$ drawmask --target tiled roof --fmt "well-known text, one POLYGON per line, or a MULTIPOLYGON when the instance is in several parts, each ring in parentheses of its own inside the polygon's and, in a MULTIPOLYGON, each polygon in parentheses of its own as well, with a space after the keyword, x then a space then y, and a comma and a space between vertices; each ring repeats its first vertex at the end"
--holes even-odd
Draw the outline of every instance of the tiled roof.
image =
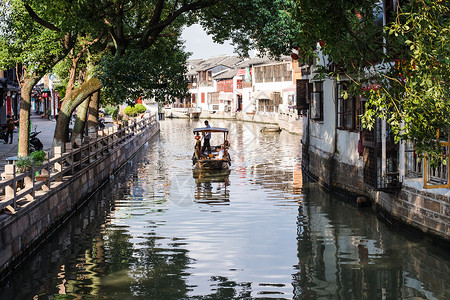
POLYGON ((198 71, 201 71, 210 69, 218 65, 220 65, 220 62, 226 59, 228 57, 225 55, 221 55, 223 56, 218 56, 212 57, 202 62, 199 66, 198 71))
POLYGON ((250 59, 247 60, 238 65, 238 67, 243 68, 248 67, 254 65, 268 64, 278 62, 288 61, 292 61, 291 57, 289 56, 281 56, 279 59, 275 60, 276 59, 271 59, 267 57, 257 57, 250 59))
POLYGON ((187 63, 188 71, 188 75, 196 75, 198 71, 198 69, 200 65, 204 60, 202 59, 196 59, 194 60, 188 60, 187 63))
POLYGON ((233 68, 239 63, 243 61, 243 59, 239 57, 235 56, 231 56, 224 59, 224 60, 220 62, 220 65, 227 66, 225 67, 233 68))
POLYGON ((267 63, 271 60, 270 59, 266 57, 256 57, 243 61, 241 64, 237 65, 241 68, 249 67, 249 66, 262 64, 267 63))
POLYGON ((236 74, 239 69, 240 68, 234 68, 229 70, 228 70, 217 75, 213 77, 213 79, 218 80, 228 79, 232 79, 236 74))
POLYGON ((255 65, 268 64, 272 62, 291 61, 291 56, 283 56, 278 60, 272 60, 267 57, 257 57, 250 59, 245 60, 239 57, 235 56, 220 55, 211 57, 205 60, 201 59, 189 60, 187 61, 188 65, 188 75, 196 75, 198 71, 203 71, 211 69, 217 66, 222 66, 232 69, 219 74, 214 77, 216 79, 226 79, 233 78, 236 74, 237 70, 247 67, 255 65))

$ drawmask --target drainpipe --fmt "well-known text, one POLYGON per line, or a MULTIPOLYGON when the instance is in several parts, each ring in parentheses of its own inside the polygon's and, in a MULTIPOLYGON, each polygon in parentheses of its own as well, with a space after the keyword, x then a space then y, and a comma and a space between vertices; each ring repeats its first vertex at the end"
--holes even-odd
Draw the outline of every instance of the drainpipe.
MULTIPOLYGON (((405 153, 406 149, 405 141, 401 140, 400 142, 399 149, 399 181, 402 182, 403 182, 406 174, 406 151, 405 153)), ((404 122, 402 122, 401 127, 404 128, 404 122)))
POLYGON ((386 122, 383 118, 381 121, 381 140, 382 148, 381 167, 381 171, 382 181, 385 177, 386 173, 386 122))
POLYGON ((334 103, 334 131, 332 147, 332 155, 330 156, 329 165, 329 170, 330 172, 328 184, 330 192, 332 189, 332 185, 333 181, 332 179, 334 171, 335 158, 337 153, 337 128, 338 122, 337 124, 338 119, 337 116, 338 110, 336 98, 337 83, 337 79, 333 79, 335 80, 331 81, 332 85, 332 100, 334 103))

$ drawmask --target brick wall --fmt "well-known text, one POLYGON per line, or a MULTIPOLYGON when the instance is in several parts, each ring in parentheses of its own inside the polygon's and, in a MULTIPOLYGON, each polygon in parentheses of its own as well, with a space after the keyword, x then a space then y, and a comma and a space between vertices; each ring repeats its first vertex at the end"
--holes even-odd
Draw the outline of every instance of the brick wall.
POLYGON ((330 185, 330 169, 332 173, 331 187, 346 191, 353 195, 359 195, 369 197, 372 202, 380 212, 392 220, 400 222, 404 225, 410 226, 419 231, 423 232, 450 242, 450 197, 427 190, 420 190, 404 185, 400 191, 396 193, 388 193, 374 190, 369 186, 364 183, 363 173, 360 168, 335 161, 330 162, 331 157, 328 159, 309 151, 309 161, 302 161, 303 169, 309 173, 309 175, 326 186, 330 185))

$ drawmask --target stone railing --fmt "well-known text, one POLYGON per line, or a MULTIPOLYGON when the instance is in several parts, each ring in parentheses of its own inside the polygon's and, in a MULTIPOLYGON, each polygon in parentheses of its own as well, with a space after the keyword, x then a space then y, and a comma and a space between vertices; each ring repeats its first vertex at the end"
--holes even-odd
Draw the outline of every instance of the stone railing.
POLYGON ((53 157, 48 159, 41 166, 33 167, 24 172, 18 172, 16 164, 10 163, 5 166, 5 171, 0 182, 0 214, 7 212, 14 213, 20 208, 41 197, 45 197, 46 193, 56 188, 65 181, 89 168, 93 164, 99 162, 123 144, 131 140, 156 123, 155 115, 137 120, 128 121, 121 125, 116 125, 85 137, 83 141, 78 140, 73 144, 67 142, 64 153, 61 147, 55 147, 53 151, 53 157))

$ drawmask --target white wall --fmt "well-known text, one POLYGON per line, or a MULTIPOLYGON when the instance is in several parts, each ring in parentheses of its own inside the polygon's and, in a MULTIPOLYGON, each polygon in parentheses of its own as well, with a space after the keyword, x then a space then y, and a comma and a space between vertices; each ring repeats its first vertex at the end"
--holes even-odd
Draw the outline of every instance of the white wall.
POLYGON ((311 150, 325 158, 334 152, 336 115, 335 114, 335 85, 334 80, 327 79, 323 81, 323 121, 318 121, 310 120, 310 142, 311 150))
POLYGON ((215 86, 211 87, 197 87, 197 89, 192 89, 191 92, 196 94, 196 107, 201 109, 202 110, 208 110, 208 93, 211 93, 216 91, 216 90, 215 86), (205 103, 202 103, 201 100, 201 94, 204 93, 205 95, 205 103))
POLYGON ((289 87, 293 84, 293 81, 285 81, 283 82, 272 82, 258 83, 254 83, 255 91, 259 90, 264 91, 269 91, 282 92, 282 89, 289 87))
POLYGON ((244 114, 249 113, 253 113, 255 110, 255 106, 254 101, 253 101, 251 96, 252 92, 252 88, 245 88, 242 90, 242 94, 243 108, 242 110, 244 114))
POLYGON ((358 148, 359 132, 353 132, 341 130, 338 130, 337 144, 338 154, 338 160, 343 163, 356 166, 362 163, 362 157, 360 157, 358 152, 358 148))
MULTIPOLYGON (((323 121, 318 121, 310 120, 310 150, 323 157, 327 157, 335 153, 337 160, 346 164, 358 166, 362 163, 362 159, 359 155, 358 148, 359 133, 343 130, 335 130, 337 125, 336 120, 335 102, 337 97, 336 92, 336 80, 325 79, 323 82, 323 89, 324 99, 323 108, 324 110, 323 121)), ((306 126, 306 119, 304 122, 304 126, 306 126)))

